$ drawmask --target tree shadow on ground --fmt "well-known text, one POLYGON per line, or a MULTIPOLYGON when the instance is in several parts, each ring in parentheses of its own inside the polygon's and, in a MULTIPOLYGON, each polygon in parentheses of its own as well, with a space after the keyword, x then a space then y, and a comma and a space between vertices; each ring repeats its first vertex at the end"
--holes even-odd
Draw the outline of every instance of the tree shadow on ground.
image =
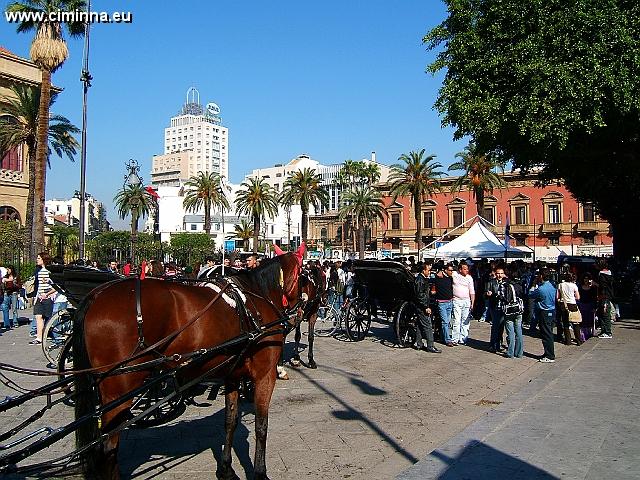
POLYGON ((415 465, 396 477, 399 480, 405 480, 419 478, 431 478, 441 480, 456 480, 467 478, 487 479, 494 478, 506 478, 536 480, 554 480, 559 478, 532 464, 477 440, 473 440, 468 442, 457 456, 449 456, 444 448, 435 450, 428 455, 426 459, 415 465))

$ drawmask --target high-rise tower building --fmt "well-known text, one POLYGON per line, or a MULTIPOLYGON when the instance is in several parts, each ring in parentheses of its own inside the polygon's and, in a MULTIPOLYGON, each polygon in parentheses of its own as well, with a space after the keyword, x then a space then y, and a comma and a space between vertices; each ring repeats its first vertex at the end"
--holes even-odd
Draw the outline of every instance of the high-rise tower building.
POLYGON ((165 128, 164 141, 164 154, 153 156, 152 175, 152 184, 156 186, 167 185, 177 185, 200 172, 216 172, 228 180, 228 129, 223 126, 218 105, 214 103, 208 103, 204 107, 200 102, 200 94, 196 88, 192 87, 187 91, 186 101, 179 114, 171 118, 169 127, 165 128))

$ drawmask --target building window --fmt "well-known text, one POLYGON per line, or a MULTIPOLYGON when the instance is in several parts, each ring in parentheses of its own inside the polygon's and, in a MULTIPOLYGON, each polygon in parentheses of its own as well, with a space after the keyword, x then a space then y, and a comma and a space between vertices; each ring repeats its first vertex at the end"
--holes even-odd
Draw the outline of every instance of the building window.
POLYGON ((516 206, 514 209, 514 224, 519 225, 523 225, 527 224, 526 206, 516 206))
POLYGON ((585 236, 583 240, 583 244, 588 245, 594 245, 595 243, 595 236, 593 235, 588 235, 590 236, 585 236))
POLYGON ((560 214, 560 205, 558 204, 549 204, 548 207, 548 222, 552 224, 554 224, 561 223, 560 214))
POLYGON ((489 222, 493 224, 495 224, 495 222, 494 207, 490 206, 491 207, 484 207, 484 211, 483 218, 484 218, 489 222))
POLYGON ((22 162, 20 161, 20 157, 18 148, 11 148, 4 156, 1 160, 0 167, 5 170, 18 171, 22 171, 22 162))
POLYGON ((519 237, 515 237, 515 242, 516 246, 526 246, 526 241, 525 237, 523 237, 517 236, 519 237))
POLYGON ((339 226, 336 231, 336 238, 337 240, 341 240, 342 238, 342 226, 339 226))
POLYGON ((586 222, 591 222, 595 221, 595 212, 593 204, 589 203, 583 205, 583 221, 586 222))
POLYGON ((434 213, 431 209, 430 211, 423 212, 423 227, 429 229, 435 228, 434 227, 434 223, 433 219, 434 217, 434 213))
POLYGON ((391 216, 391 229, 396 230, 400 229, 400 214, 398 213, 393 213, 391 216))
POLYGON ((190 227, 191 231, 196 231, 197 229, 197 225, 195 224, 191 224, 190 227))
POLYGON ((15 221, 20 223, 20 216, 17 210, 11 207, 7 206, 2 206, 0 209, 0 221, 15 221))
POLYGON ((458 208, 454 208, 456 209, 452 209, 452 218, 453 224, 450 226, 454 228, 463 224, 464 220, 464 209, 458 208))
POLYGON ((320 234, 321 240, 326 241, 328 233, 327 228, 321 228, 320 234))
POLYGON ((560 238, 557 236, 552 236, 554 237, 549 237, 549 245, 553 246, 557 246, 560 245, 560 238))

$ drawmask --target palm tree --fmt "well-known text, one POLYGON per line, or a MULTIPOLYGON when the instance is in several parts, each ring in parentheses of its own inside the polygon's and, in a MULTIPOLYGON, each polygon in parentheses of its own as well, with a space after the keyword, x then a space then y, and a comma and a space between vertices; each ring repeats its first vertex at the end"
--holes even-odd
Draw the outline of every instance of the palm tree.
POLYGON ((389 179, 391 183, 390 192, 395 202, 399 196, 410 196, 414 209, 414 214, 416 222, 416 230, 415 239, 419 251, 421 247, 422 239, 421 209, 422 203, 435 193, 441 189, 439 179, 442 174, 438 169, 443 167, 440 163, 434 161, 435 155, 424 156, 425 148, 418 152, 412 151, 407 154, 402 154, 399 158, 404 164, 397 164, 392 166, 389 179))
MULTIPOLYGON (((30 47, 30 56, 32 60, 41 71, 42 76, 36 136, 35 164, 34 221, 35 228, 33 242, 38 245, 44 245, 44 210, 46 183, 47 142, 49 126, 49 111, 51 95, 51 76, 66 60, 68 56, 68 49, 63 36, 63 23, 49 21, 49 13, 64 11, 71 12, 84 9, 86 4, 84 0, 25 0, 24 3, 15 2, 7 6, 7 12, 30 12, 37 15, 31 16, 19 23, 17 29, 18 33, 35 31, 35 36, 30 47), (39 21, 33 20, 40 17, 39 21)), ((78 37, 83 35, 85 28, 83 22, 67 22, 66 27, 71 37, 78 37)))
MULTIPOLYGON (((35 254, 33 238, 33 217, 35 197, 36 169, 36 144, 40 98, 40 88, 20 86, 11 87, 13 95, 3 97, 4 104, 0 109, 0 158, 10 150, 14 148, 20 148, 23 144, 27 146, 28 163, 29 191, 27 202, 27 210, 28 214, 25 219, 25 227, 27 234, 27 256, 32 260, 35 254)), ((47 164, 52 149, 61 158, 64 154, 73 162, 79 144, 73 135, 78 133, 79 129, 72 124, 67 118, 59 115, 51 115, 48 133, 49 146, 47 156, 47 164)), ((52 94, 50 100, 50 105, 54 104, 57 94, 52 94)))
POLYGON ((292 206, 296 203, 292 189, 284 185, 282 191, 279 196, 278 201, 285 209, 287 220, 287 245, 290 250, 291 248, 291 214, 292 206))
POLYGON ((51 227, 50 248, 52 254, 61 257, 66 262, 71 259, 74 258, 77 251, 79 236, 78 229, 74 227, 65 225, 54 225, 51 227))
MULTIPOLYGON (((113 200, 115 204, 118 214, 121 219, 125 219, 127 215, 131 215, 131 233, 132 245, 134 245, 138 230, 138 221, 140 217, 148 216, 154 207, 154 200, 150 193, 145 188, 142 184, 135 184, 133 185, 126 185, 120 190, 117 193, 113 200)), ((134 252, 131 252, 131 258, 135 264, 134 252)))
POLYGON ((248 250, 249 244, 249 239, 253 237, 254 233, 253 229, 249 223, 246 219, 241 219, 240 224, 234 225, 234 229, 235 235, 243 241, 243 247, 245 251, 248 250))
POLYGON ((211 228, 211 207, 230 209, 229 203, 223 191, 221 177, 216 173, 210 173, 200 172, 195 176, 191 177, 184 185, 190 189, 186 194, 183 201, 184 208, 188 211, 197 211, 204 208, 204 230, 209 236, 211 228))
POLYGON ((275 191, 261 178, 252 178, 241 184, 241 188, 236 194, 235 203, 237 214, 246 214, 250 216, 253 222, 253 234, 254 238, 253 249, 253 253, 257 253, 258 243, 258 237, 260 230, 260 225, 262 220, 268 217, 272 218, 277 215, 278 205, 275 191))
POLYGON ((293 203, 300 205, 302 213, 301 226, 301 233, 302 241, 306 243, 308 232, 308 221, 309 209, 312 204, 317 212, 319 209, 319 205, 329 206, 329 193, 323 188, 321 176, 315 173, 315 169, 307 168, 301 171, 292 172, 286 180, 284 184, 284 188, 290 191, 290 197, 293 203))
POLYGON ((380 192, 371 186, 358 186, 343 196, 343 201, 339 210, 339 218, 343 219, 350 216, 354 221, 358 239, 358 250, 360 255, 360 259, 364 259, 365 249, 365 238, 364 231, 366 226, 372 224, 377 219, 383 220, 387 214, 380 192))
POLYGON ((477 214, 484 218, 485 217, 484 200, 486 193, 492 194, 495 188, 504 188, 507 186, 505 180, 494 170, 498 170, 504 175, 504 163, 499 162, 488 155, 480 154, 477 149, 474 143, 470 142, 463 152, 456 153, 456 158, 460 158, 461 160, 450 165, 448 171, 464 170, 464 173, 458 177, 452 186, 452 191, 459 191, 465 188, 473 192, 477 208, 477 214))

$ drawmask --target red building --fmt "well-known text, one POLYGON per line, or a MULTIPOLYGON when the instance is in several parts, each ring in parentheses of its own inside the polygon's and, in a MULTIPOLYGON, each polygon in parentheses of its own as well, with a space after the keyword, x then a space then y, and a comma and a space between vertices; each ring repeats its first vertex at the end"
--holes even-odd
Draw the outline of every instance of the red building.
MULTIPOLYGON (((612 239, 609 224, 598 216, 592 205, 577 202, 560 181, 543 187, 536 186, 538 178, 534 173, 522 177, 518 172, 503 175, 508 187, 486 195, 484 217, 494 225, 494 233, 502 236, 509 218, 512 244, 519 246, 525 245, 535 249, 536 257, 541 260, 554 259, 560 253, 579 255, 612 255, 612 239)), ((477 214, 477 207, 472 192, 466 191, 452 193, 450 189, 455 177, 442 179, 443 191, 424 202, 421 208, 423 246, 437 240, 448 241, 464 233, 470 225, 462 225, 477 214)), ((388 213, 388 218, 374 229, 374 234, 377 238, 377 247, 408 254, 414 254, 418 251, 415 239, 416 225, 413 206, 409 197, 400 197, 394 202, 386 186, 383 194, 388 213)))

